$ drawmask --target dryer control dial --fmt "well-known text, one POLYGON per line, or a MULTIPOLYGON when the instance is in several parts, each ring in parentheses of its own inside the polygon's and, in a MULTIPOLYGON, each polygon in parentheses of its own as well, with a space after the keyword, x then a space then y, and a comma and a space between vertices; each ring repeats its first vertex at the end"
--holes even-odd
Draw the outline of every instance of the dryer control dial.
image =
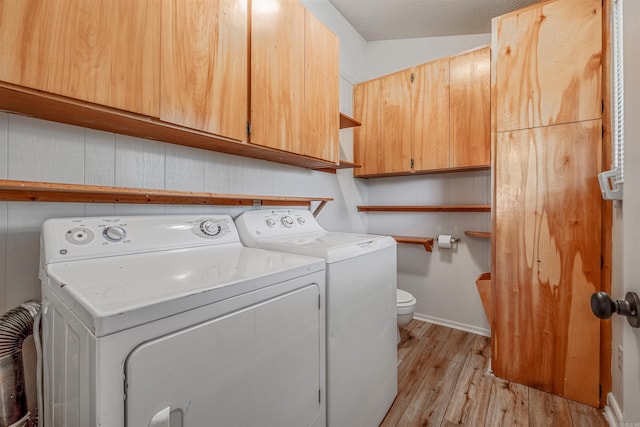
POLYGON ((290 216, 286 215, 281 218, 281 222, 285 227, 289 228, 293 226, 294 222, 293 218, 290 216))
POLYGON ((222 230, 221 225, 216 222, 210 220, 206 220, 202 222, 201 221, 200 228, 201 230, 205 235, 210 236, 217 236, 222 230))
POLYGON ((298 218, 297 216, 297 221, 300 225, 304 225, 306 221, 304 217, 299 216, 298 218))
POLYGON ((103 231, 103 236, 109 241, 114 242, 118 242, 123 240, 126 236, 126 232, 124 228, 117 226, 106 227, 103 231))

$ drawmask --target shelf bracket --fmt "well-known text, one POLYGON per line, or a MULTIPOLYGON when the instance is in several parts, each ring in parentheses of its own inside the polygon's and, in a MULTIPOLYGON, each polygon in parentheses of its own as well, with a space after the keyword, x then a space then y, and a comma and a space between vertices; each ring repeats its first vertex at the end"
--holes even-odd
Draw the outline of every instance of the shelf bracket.
POLYGON ((260 210, 262 207, 262 200, 256 199, 254 199, 253 202, 252 206, 253 210, 260 210))
POLYGON ((313 211, 313 216, 316 217, 325 206, 327 204, 327 200, 322 200, 317 207, 313 211))

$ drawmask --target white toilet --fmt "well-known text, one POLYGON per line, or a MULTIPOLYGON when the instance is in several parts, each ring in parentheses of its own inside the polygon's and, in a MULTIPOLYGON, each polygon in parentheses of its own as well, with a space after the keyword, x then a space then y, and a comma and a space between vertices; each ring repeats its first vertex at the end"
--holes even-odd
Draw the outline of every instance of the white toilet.
POLYGON ((401 289, 397 289, 397 323, 398 325, 397 342, 400 343, 400 334, 399 327, 408 324, 413 318, 416 302, 415 297, 410 293, 401 289))

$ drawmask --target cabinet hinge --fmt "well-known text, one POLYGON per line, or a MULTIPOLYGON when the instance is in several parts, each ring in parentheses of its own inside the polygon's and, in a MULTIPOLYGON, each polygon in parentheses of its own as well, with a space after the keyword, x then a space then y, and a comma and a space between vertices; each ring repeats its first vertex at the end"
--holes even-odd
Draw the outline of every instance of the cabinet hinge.
POLYGON ((251 134, 251 126, 250 122, 247 122, 247 136, 250 136, 251 134))
POLYGON ((414 73, 411 73, 410 78, 411 83, 413 83, 415 79, 415 77, 414 73))
POLYGON ((414 167, 414 161, 413 157, 410 161, 410 168, 413 169, 414 167))
POLYGON ((601 256, 601 265, 600 267, 602 271, 604 268, 604 258, 602 254, 601 256))
POLYGON ((606 112, 605 111, 605 103, 603 98, 602 100, 602 113, 606 112))

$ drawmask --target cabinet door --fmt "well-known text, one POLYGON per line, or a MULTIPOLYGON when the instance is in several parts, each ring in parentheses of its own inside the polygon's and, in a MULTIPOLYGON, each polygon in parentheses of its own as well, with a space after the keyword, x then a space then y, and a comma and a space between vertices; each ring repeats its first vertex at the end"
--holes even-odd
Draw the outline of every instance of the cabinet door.
POLYGON ((602 103, 601 86, 602 37, 602 0, 544 2, 493 20, 496 43, 494 53, 497 57, 496 77, 497 99, 497 132, 601 118, 602 103))
POLYGON ((250 99, 251 117, 251 143, 294 153, 302 133, 304 90, 305 9, 298 1, 286 0, 253 0, 251 8, 251 61, 250 65, 251 91, 250 99))
POLYGON ((247 0, 162 0, 162 55, 161 68, 162 72, 160 118, 165 121, 238 140, 247 140, 248 92, 247 88, 248 74, 248 29, 247 0))
POLYGON ((492 368, 497 376, 597 407, 599 402, 600 356, 600 321, 590 312, 589 299, 592 293, 600 290, 601 200, 596 174, 601 170, 601 120, 583 122, 501 133, 497 134, 495 170, 495 268, 493 276, 492 368))
POLYGON ((353 105, 354 117, 361 121, 361 126, 354 128, 354 162, 362 167, 354 169, 354 176, 365 176, 380 173, 382 168, 379 163, 381 146, 381 142, 380 123, 381 125, 380 79, 369 81, 354 86, 353 105))
POLYGON ((411 171, 411 154, 413 130, 412 126, 411 103, 411 70, 406 70, 380 78, 381 90, 381 149, 380 156, 381 172, 388 173, 407 172, 411 171))
POLYGON ((0 8, 0 80, 6 82, 89 102, 155 117, 159 117, 160 15, 160 0, 141 0, 133 2, 129 0, 1 0, 0 8))
POLYGON ((414 75, 412 109, 413 119, 413 147, 414 171, 420 171, 449 168, 449 58, 419 65, 413 71, 414 75))
POLYGON ((297 140, 301 147, 295 151, 305 155, 338 163, 339 159, 339 78, 339 39, 325 26, 309 12, 305 10, 305 84, 303 109, 304 113, 303 131, 305 136, 297 140))
POLYGON ((450 168, 459 168, 481 166, 488 166, 490 162, 490 47, 478 50, 450 58, 450 130, 451 134, 450 143, 450 168))

